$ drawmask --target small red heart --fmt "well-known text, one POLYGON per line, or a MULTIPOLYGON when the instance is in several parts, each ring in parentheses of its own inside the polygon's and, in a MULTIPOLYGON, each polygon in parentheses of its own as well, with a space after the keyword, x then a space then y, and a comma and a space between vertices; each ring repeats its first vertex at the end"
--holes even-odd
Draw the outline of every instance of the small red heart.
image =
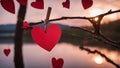
POLYGON ((26 6, 27 2, 27 0, 17 0, 19 3, 25 6, 26 6))
POLYGON ((70 2, 71 1, 67 0, 66 1, 62 3, 63 7, 68 8, 69 10, 70 6, 70 2))
POLYGON ((61 36, 61 28, 56 24, 52 24, 46 29, 46 33, 42 27, 38 26, 33 27, 32 32, 31 30, 32 34, 31 32, 33 40, 40 46, 46 50, 49 51, 51 51, 54 46, 56 45, 59 40, 61 36))
POLYGON ((25 21, 24 23, 23 21, 23 25, 22 28, 26 30, 29 30, 30 29, 30 25, 25 21))
POLYGON ((9 49, 4 49, 4 53, 7 57, 10 53, 12 51, 9 49))
POLYGON ((13 0, 1 0, 1 4, 4 9, 11 13, 15 14, 15 6, 13 0))
POLYGON ((54 56, 52 59, 52 64, 53 68, 62 68, 63 64, 64 64, 64 60, 62 58, 56 59, 54 56))
POLYGON ((36 2, 32 2, 31 5, 33 7, 39 9, 44 9, 44 1, 42 0, 36 0, 36 2))
POLYGON ((92 6, 93 5, 93 1, 91 0, 82 0, 82 4, 84 9, 86 9, 92 6))

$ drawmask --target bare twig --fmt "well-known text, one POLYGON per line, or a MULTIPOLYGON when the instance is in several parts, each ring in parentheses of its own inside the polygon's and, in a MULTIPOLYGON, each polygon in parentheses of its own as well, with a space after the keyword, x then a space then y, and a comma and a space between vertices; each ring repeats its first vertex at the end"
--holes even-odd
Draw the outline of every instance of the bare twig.
POLYGON ((115 11, 110 10, 107 12, 93 17, 63 17, 54 19, 48 20, 51 21, 56 21, 69 19, 83 19, 88 20, 95 17, 108 15, 111 14, 115 13, 120 12, 120 8, 119 10, 115 10, 115 11))
MULTIPOLYGON (((104 15, 103 16, 115 13, 120 12, 120 8, 119 10, 115 10, 115 11, 110 10, 107 12, 100 15, 104 15)), ((98 16, 99 16, 99 15, 98 14, 98 16)))
POLYGON ((80 29, 91 34, 95 34, 91 31, 80 27, 70 27, 76 29, 80 29))
POLYGON ((44 23, 44 21, 42 20, 39 22, 33 23, 29 23, 30 26, 38 25, 44 23))
POLYGON ((96 54, 96 53, 103 57, 104 59, 105 57, 105 60, 115 66, 117 67, 115 68, 120 68, 120 65, 118 64, 117 64, 109 58, 104 54, 97 50, 93 50, 93 52, 91 49, 83 47, 78 47, 82 50, 84 50, 91 54, 96 54))
POLYGON ((88 20, 90 18, 86 17, 62 17, 60 18, 52 19, 49 21, 56 21, 69 19, 84 19, 88 20))
POLYGON ((119 44, 116 42, 116 43, 113 41, 109 39, 100 33, 101 34, 97 35, 93 32, 83 28, 79 27, 70 27, 76 29, 80 29, 93 35, 93 38, 98 40, 99 41, 100 41, 106 44, 110 45, 115 48, 120 48, 119 44))
MULTIPOLYGON (((120 43, 116 41, 114 41, 110 39, 109 39, 106 37, 101 33, 100 36, 106 40, 110 42, 115 44, 120 45, 120 43)), ((120 46, 118 46, 119 47, 120 49, 120 46)))
MULTIPOLYGON (((88 20, 92 18, 97 17, 103 15, 103 16, 115 13, 120 12, 120 8, 119 10, 115 10, 115 11, 110 10, 107 12, 93 17, 79 17, 81 16, 77 17, 63 17, 54 19, 50 19, 49 22, 54 21, 64 20, 69 19, 83 19, 88 20)), ((43 22, 43 21, 44 20, 40 21, 42 22, 30 23, 32 25, 37 24, 35 25, 40 24, 43 22)))

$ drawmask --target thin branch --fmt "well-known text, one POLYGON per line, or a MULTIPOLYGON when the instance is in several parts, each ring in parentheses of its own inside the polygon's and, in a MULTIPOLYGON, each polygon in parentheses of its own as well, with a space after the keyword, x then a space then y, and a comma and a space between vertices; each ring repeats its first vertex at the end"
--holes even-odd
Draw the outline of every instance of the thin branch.
MULTIPOLYGON (((101 33, 100 36, 106 40, 110 42, 115 44, 120 45, 120 43, 116 41, 114 41, 110 39, 109 39, 106 37, 101 33)), ((120 49, 120 46, 119 47, 120 49)))
MULTIPOLYGON (((69 19, 83 19, 88 20, 92 18, 97 17, 101 15, 103 15, 103 16, 115 13, 120 12, 120 8, 119 10, 115 10, 115 11, 110 10, 107 12, 93 17, 84 17, 86 16, 82 17, 78 16, 80 17, 63 17, 52 19, 49 20, 49 22, 54 21, 64 20, 69 19)), ((31 23, 29 24, 34 25, 35 25, 43 23, 43 20, 39 21, 41 22, 31 23)))
MULTIPOLYGON (((89 20, 89 18, 85 17, 60 17, 62 18, 50 19, 49 22, 54 21, 64 20, 69 19, 84 19, 89 20)), ((41 24, 45 22, 42 20, 39 22, 33 23, 29 23, 31 26, 41 24)))
POLYGON ((120 8, 119 10, 115 10, 115 11, 110 10, 107 12, 93 17, 64 17, 53 19, 48 20, 51 22, 52 21, 56 21, 69 19, 83 19, 88 20, 92 18, 97 17, 102 15, 103 16, 115 13, 120 12, 120 8))
POLYGON ((93 36, 95 40, 96 39, 99 41, 111 46, 118 49, 120 48, 120 46, 111 42, 110 42, 99 36, 93 36))
POLYGON ((80 29, 93 35, 94 39, 98 39, 97 40, 109 45, 113 46, 115 48, 120 48, 119 44, 118 43, 114 43, 112 42, 114 41, 110 40, 103 35, 102 34, 98 35, 97 35, 93 32, 83 28, 79 27, 70 27, 76 29, 80 29))
POLYGON ((120 8, 119 10, 115 10, 115 11, 110 10, 107 12, 100 15, 104 15, 103 16, 115 13, 120 12, 120 8))
POLYGON ((38 25, 44 23, 44 21, 42 20, 39 22, 33 23, 29 23, 30 26, 38 25))
POLYGON ((78 47, 82 50, 84 50, 91 54, 96 54, 96 53, 103 57, 104 59, 105 57, 105 60, 115 66, 117 67, 115 68, 120 68, 120 65, 118 64, 117 64, 109 58, 104 54, 97 50, 93 50, 93 52, 91 49, 83 47, 78 47))
POLYGON ((70 27, 76 29, 80 29, 91 34, 95 34, 93 32, 83 28, 79 27, 70 27))
POLYGON ((58 18, 49 20, 50 21, 56 21, 69 19, 84 19, 88 20, 90 18, 86 17, 60 17, 62 18, 58 18))

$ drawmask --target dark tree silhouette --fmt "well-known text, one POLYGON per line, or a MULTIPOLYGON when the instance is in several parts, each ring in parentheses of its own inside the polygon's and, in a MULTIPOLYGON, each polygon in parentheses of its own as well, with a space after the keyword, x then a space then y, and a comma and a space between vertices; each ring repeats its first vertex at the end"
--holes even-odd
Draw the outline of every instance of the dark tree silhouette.
POLYGON ((23 29, 21 28, 25 17, 26 11, 26 9, 27 7, 20 4, 20 7, 18 13, 17 21, 15 34, 14 45, 15 45, 14 50, 14 58, 15 68, 24 68, 23 57, 22 52, 22 48, 23 40, 22 42, 23 34, 23 29))

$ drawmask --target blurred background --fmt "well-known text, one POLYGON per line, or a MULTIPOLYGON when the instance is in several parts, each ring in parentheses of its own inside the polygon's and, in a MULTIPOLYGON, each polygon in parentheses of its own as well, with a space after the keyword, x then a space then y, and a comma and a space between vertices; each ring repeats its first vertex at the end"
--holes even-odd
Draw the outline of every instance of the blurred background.
MULTIPOLYGON (((111 59, 117 63, 120 64, 120 49, 115 49, 112 47, 102 43, 101 42, 94 39, 89 39, 87 38, 92 37, 90 34, 85 32, 81 30, 70 28, 70 26, 82 27, 88 29, 92 29, 91 24, 89 21, 80 19, 81 20, 67 20, 51 22, 49 23, 55 23, 59 25, 61 27, 62 31, 62 35, 60 40, 52 50, 53 51, 49 52, 43 49, 34 42, 31 37, 31 32, 29 31, 24 31, 23 42, 24 42, 23 47, 23 53, 25 68, 52 68, 52 64, 51 61, 52 57, 61 58, 65 59, 64 60, 64 63, 63 68, 115 68, 113 65, 107 62, 106 61, 106 60, 97 54, 88 54, 87 52, 80 50, 78 46, 84 46, 89 48, 93 50, 97 49, 103 53, 111 59), (85 43, 86 45, 83 44, 85 43)), ((62 3, 66 0, 44 0, 44 2, 45 8, 42 10, 31 7, 30 3, 36 0, 29 0, 28 3, 27 13, 26 14, 25 21, 29 21, 27 22, 32 23, 38 22, 45 19, 47 11, 47 7, 52 7, 52 12, 50 18, 51 19, 58 18, 64 16, 80 16, 85 17, 83 16, 89 17, 98 15, 109 11, 110 10, 116 10, 120 9, 120 0, 93 0, 93 6, 88 9, 84 10, 82 6, 81 0, 70 0, 70 9, 63 8, 62 3)), ((17 14, 19 7, 19 3, 15 0, 14 0, 15 4, 16 13, 14 14, 12 14, 3 9, 1 5, 0 6, 0 68, 14 68, 13 58, 14 58, 14 41, 15 30, 17 18, 17 14), (11 52, 9 56, 7 57, 4 55, 3 50, 6 48, 10 48, 11 50, 11 52)), ((107 37, 113 40, 118 41, 120 40, 120 13, 113 13, 115 14, 108 15, 104 17, 102 21, 101 32, 107 37)), ((44 25, 39 25, 42 26, 44 25)))

